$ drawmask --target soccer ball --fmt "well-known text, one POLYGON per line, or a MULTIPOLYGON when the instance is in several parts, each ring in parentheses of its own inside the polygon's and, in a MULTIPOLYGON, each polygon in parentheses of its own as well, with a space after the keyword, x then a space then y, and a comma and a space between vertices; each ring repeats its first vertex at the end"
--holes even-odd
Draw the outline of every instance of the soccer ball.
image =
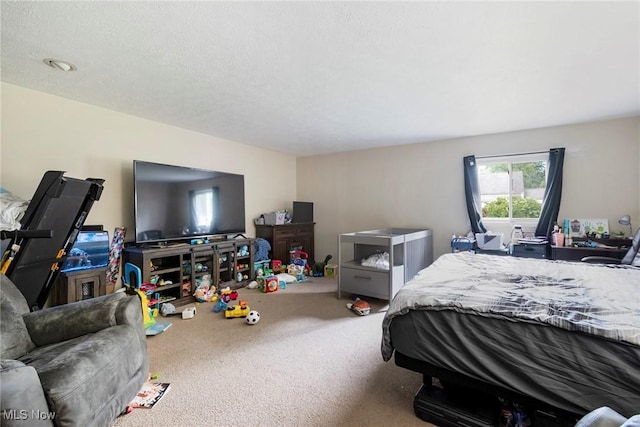
POLYGON ((246 321, 249 325, 253 325, 258 323, 260 319, 260 315, 258 311, 253 310, 248 313, 246 317, 246 321))

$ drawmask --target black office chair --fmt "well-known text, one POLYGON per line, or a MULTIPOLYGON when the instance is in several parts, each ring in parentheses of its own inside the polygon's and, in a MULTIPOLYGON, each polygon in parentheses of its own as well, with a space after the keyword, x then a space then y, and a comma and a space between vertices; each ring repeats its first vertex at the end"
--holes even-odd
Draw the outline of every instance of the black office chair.
POLYGON ((630 266, 640 267, 640 227, 636 233, 632 241, 631 247, 622 259, 612 258, 614 257, 594 256, 590 256, 582 258, 581 261, 590 263, 611 264, 632 265, 630 266))

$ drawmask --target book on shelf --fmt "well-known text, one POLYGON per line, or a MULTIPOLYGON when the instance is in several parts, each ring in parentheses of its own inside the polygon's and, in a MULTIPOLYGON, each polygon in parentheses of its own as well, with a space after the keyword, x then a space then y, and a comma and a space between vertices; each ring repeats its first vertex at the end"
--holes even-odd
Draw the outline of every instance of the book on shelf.
POLYGON ((133 401, 129 404, 132 408, 145 408, 149 409, 154 407, 170 389, 170 383, 164 383, 153 380, 148 380, 143 385, 141 389, 137 394, 133 401))

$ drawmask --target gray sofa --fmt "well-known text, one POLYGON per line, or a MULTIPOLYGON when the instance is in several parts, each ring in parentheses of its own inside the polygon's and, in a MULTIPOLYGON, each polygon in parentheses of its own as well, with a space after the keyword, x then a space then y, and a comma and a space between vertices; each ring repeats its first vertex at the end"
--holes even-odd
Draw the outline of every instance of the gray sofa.
POLYGON ((1 330, 0 349, 0 425, 5 426, 109 426, 134 398, 149 374, 148 357, 140 301, 137 296, 129 296, 121 292, 73 303, 31 312, 21 292, 8 278, 0 273, 0 326, 1 330))

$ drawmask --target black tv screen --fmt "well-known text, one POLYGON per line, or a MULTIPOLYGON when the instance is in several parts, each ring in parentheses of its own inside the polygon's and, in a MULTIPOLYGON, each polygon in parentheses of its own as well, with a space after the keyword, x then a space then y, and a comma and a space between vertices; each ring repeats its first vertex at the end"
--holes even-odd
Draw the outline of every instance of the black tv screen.
POLYGON ((244 175, 211 170, 206 170, 134 160, 134 207, 136 243, 153 243, 245 233, 244 175))

